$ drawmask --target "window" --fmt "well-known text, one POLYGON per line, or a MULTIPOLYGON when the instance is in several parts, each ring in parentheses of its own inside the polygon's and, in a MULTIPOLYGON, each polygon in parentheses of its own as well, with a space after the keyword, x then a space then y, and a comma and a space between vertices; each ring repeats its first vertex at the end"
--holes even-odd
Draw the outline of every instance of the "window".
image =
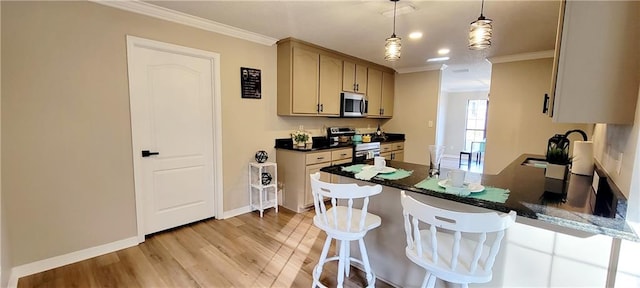
POLYGON ((487 116, 488 100, 469 100, 467 107, 466 121, 465 140, 465 151, 472 151, 472 148, 478 149, 477 145, 476 143, 476 147, 472 147, 472 142, 479 142, 484 140, 486 136, 486 124, 487 116))

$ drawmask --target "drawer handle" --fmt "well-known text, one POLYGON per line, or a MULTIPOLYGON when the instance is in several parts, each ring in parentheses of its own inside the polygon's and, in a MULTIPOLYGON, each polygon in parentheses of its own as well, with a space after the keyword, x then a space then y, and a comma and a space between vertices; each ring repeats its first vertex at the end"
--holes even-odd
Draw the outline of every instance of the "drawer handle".
POLYGON ((323 157, 317 157, 317 160, 322 160, 325 158, 323 157))
POLYGON ((346 156, 348 154, 346 153, 342 153, 341 156, 346 156))

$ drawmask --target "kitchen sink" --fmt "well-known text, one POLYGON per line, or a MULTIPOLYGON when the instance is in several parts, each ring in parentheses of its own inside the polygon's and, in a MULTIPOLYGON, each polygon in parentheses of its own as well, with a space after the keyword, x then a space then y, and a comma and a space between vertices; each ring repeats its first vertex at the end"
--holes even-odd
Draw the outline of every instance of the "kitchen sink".
POLYGON ((542 168, 546 168, 546 167, 548 163, 545 159, 533 158, 526 158, 526 159, 521 165, 529 166, 533 167, 542 168))

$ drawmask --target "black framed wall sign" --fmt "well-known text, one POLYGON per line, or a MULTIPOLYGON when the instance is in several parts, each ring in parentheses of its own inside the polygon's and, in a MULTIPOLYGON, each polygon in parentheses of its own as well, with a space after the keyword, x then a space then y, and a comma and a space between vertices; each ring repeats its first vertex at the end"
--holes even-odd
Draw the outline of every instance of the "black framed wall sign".
POLYGON ((261 69, 256 69, 244 67, 241 67, 241 97, 244 98, 261 99, 261 69))

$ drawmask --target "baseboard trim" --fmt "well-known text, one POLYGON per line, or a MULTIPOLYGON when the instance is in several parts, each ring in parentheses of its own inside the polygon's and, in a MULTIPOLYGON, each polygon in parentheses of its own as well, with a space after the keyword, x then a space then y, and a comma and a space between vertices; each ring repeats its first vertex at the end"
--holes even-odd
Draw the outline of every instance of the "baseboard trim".
POLYGON ((250 206, 246 206, 223 212, 223 218, 221 219, 225 219, 237 216, 243 214, 251 212, 251 210, 250 206))
POLYGON ((9 277, 8 287, 13 288, 17 287, 18 281, 19 278, 48 270, 84 260, 134 246, 138 245, 137 236, 128 238, 105 244, 54 257, 18 266, 12 268, 9 277))

